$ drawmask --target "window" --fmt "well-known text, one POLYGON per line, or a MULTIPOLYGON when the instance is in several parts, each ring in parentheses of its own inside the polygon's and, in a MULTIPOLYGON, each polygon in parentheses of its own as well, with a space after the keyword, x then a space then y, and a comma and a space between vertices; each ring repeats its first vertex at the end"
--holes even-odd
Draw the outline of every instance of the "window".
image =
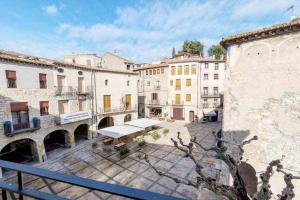
POLYGON ((177 71, 177 75, 182 75, 182 66, 178 66, 177 71))
POLYGON ((91 66, 91 60, 89 58, 87 61, 86 59, 86 64, 87 66, 91 66))
POLYGON ((184 68, 184 75, 189 75, 189 65, 185 65, 184 68))
POLYGON ((218 80, 219 78, 219 74, 214 74, 214 80, 218 80))
POLYGON ((59 100, 58 102, 59 114, 64 114, 69 112, 69 105, 68 100, 59 100))
POLYGON ((196 65, 192 65, 191 68, 191 74, 194 75, 196 74, 196 65))
POLYGON ((186 79, 186 86, 191 86, 191 79, 186 79))
POLYGON ((125 108, 126 110, 130 110, 131 108, 131 95, 126 95, 125 98, 126 98, 125 101, 125 108))
POLYGON ((157 69, 157 74, 160 74, 160 69, 157 69))
POLYGON ((50 114, 49 113, 49 102, 47 101, 40 101, 40 115, 42 116, 50 114))
POLYGON ((152 98, 153 101, 157 101, 158 99, 158 94, 157 93, 153 93, 151 94, 152 98))
POLYGON ((175 104, 180 104, 181 100, 181 95, 180 94, 176 94, 175 99, 175 104))
POLYGON ((128 79, 127 81, 127 86, 131 85, 130 84, 130 81, 128 79))
POLYGON ((218 87, 214 87, 213 89, 214 91, 214 95, 215 95, 219 94, 218 87))
POLYGON ((171 68, 171 74, 173 77, 176 73, 176 68, 177 67, 173 66, 171 68))
POLYGON ((215 63, 215 70, 219 70, 219 63, 215 63))
POLYGON ((156 69, 153 69, 153 75, 157 74, 156 73, 156 69))
POLYGON ((155 83, 155 89, 160 89, 160 81, 158 79, 155 83))
POLYGON ((47 87, 47 79, 46 74, 41 74, 40 72, 39 76, 40 88, 42 89, 46 89, 47 87))
POLYGON ((78 77, 78 93, 81 94, 85 92, 84 83, 84 78, 82 77, 78 77))
POLYGON ((125 66, 127 67, 127 70, 130 70, 130 65, 125 66))
POLYGON ((205 63, 205 69, 208 69, 209 68, 209 64, 207 63, 205 63))
POLYGON ((182 89, 181 88, 181 79, 176 79, 175 89, 178 90, 182 89))
POLYGON ((204 95, 208 95, 208 87, 203 87, 203 91, 204 95))
POLYGON ((75 58, 72 59, 72 60, 73 65, 74 64, 76 63, 75 58))
POLYGON ((164 74, 164 68, 161 68, 161 74, 164 74))
POLYGON ((7 86, 9 88, 17 88, 16 79, 16 71, 12 71, 6 70, 7 86))
POLYGON ((63 92, 65 84, 66 80, 65 82, 65 76, 59 75, 58 74, 57 79, 58 93, 61 94, 63 92))
POLYGON ((216 98, 214 98, 214 102, 217 103, 218 101, 218 99, 216 98))
POLYGON ((152 75, 152 70, 149 70, 149 75, 152 75))
POLYGON ((19 102, 17 103, 12 103, 10 104, 11 110, 12 119, 13 129, 16 130, 28 128, 30 127, 29 122, 29 118, 28 107, 27 102, 19 102))
POLYGON ((104 108, 104 112, 110 112, 111 110, 111 96, 109 95, 105 95, 103 96, 103 100, 104 106, 103 104, 104 108))
POLYGON ((203 99, 205 103, 207 103, 207 99, 205 98, 203 99))
POLYGON ((147 81, 147 86, 150 86, 150 81, 147 81))
POLYGON ((191 94, 186 94, 186 101, 189 102, 191 101, 191 94))
POLYGON ((80 99, 79 102, 79 111, 83 111, 86 110, 86 100, 82 99, 80 99))
POLYGON ((209 78, 208 74, 204 74, 204 80, 208 80, 209 78))
POLYGON ((207 99, 205 99, 207 98, 203 99, 203 108, 208 108, 209 106, 207 99))
POLYGON ((148 70, 146 70, 146 75, 148 75, 148 70))
POLYGON ((170 86, 173 86, 173 80, 170 80, 170 86))

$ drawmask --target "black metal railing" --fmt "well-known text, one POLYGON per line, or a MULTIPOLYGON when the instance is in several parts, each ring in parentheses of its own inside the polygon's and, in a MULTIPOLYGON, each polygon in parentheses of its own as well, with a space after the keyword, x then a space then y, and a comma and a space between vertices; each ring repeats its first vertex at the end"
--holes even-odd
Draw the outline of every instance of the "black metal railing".
POLYGON ((19 200, 23 200, 25 195, 26 196, 38 199, 51 200, 63 200, 67 199, 56 194, 52 194, 29 188, 25 188, 23 182, 23 174, 27 174, 39 177, 43 179, 49 179, 64 183, 89 189, 107 193, 119 196, 124 197, 135 199, 156 200, 162 199, 167 200, 178 200, 182 198, 179 198, 165 195, 153 192, 128 187, 116 184, 112 184, 79 177, 67 174, 60 173, 26 165, 0 160, 0 167, 6 169, 12 170, 17 172, 17 177, 18 183, 16 184, 1 180, 0 183, 0 188, 2 191, 2 200, 8 200, 8 193, 14 196, 12 199, 16 199, 14 194, 19 194, 19 200))

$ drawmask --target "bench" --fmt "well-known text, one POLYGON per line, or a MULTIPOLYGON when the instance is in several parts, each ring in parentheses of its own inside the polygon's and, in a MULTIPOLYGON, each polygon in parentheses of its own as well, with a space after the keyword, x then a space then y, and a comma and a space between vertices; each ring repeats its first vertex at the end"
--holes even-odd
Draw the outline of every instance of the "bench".
POLYGON ((113 140, 112 138, 108 138, 103 140, 102 139, 102 143, 106 145, 109 144, 110 144, 114 141, 113 140))
POLYGON ((114 145, 115 150, 116 149, 120 149, 126 146, 126 143, 121 142, 119 143, 114 145))

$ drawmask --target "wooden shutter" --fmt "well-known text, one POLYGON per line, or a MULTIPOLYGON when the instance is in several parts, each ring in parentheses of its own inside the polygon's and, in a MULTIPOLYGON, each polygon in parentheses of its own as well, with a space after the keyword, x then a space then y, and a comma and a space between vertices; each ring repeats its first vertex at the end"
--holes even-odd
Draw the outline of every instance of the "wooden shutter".
POLYGON ((186 86, 191 86, 191 79, 186 79, 186 86))
POLYGON ((173 80, 170 80, 170 86, 173 86, 173 80))
POLYGON ((184 75, 189 75, 189 65, 185 65, 184 70, 184 75))
POLYGON ((6 77, 9 79, 16 79, 16 71, 14 71, 6 70, 6 77))
POLYGON ((129 110, 131 109, 131 95, 126 95, 126 109, 129 110))
POLYGON ((41 74, 40 72, 39 76, 39 80, 42 81, 46 81, 47 79, 46 78, 46 74, 41 74))
POLYGON ((180 94, 176 94, 175 101, 176 104, 180 104, 181 99, 181 95, 180 94))
POLYGON ((161 68, 161 74, 164 74, 164 68, 161 68))
POLYGON ((182 75, 182 66, 178 66, 177 70, 177 74, 180 75, 182 75))
POLYGON ((175 88, 176 90, 180 90, 181 88, 181 79, 176 79, 176 83, 175 88))
POLYGON ((173 77, 176 73, 176 68, 177 67, 173 66, 171 68, 171 75, 173 75, 173 77))
POLYGON ((111 110, 111 96, 109 95, 104 95, 104 111, 106 112, 110 112, 111 110))
POLYGON ((194 76, 196 73, 196 65, 192 65, 191 68, 191 72, 194 76))
POLYGON ((191 94, 186 94, 186 101, 190 102, 191 100, 191 94))

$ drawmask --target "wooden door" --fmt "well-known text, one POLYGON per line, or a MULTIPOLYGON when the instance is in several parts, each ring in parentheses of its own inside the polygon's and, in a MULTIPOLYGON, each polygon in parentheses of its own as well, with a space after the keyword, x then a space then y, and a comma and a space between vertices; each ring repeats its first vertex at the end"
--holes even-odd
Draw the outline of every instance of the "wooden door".
POLYGON ((104 112, 110 112, 111 110, 111 96, 109 95, 104 95, 104 112))
POLYGON ((189 111, 189 120, 190 122, 194 122, 194 111, 189 111))
POLYGON ((183 120, 183 108, 173 108, 173 119, 178 120, 183 120))
POLYGON ((79 93, 83 93, 84 91, 84 78, 82 77, 78 77, 78 91, 79 93))
POLYGON ((175 89, 178 90, 182 89, 181 88, 181 79, 176 79, 175 89))
POLYGON ((181 101, 181 95, 180 94, 176 94, 175 99, 175 104, 179 105, 181 101))

